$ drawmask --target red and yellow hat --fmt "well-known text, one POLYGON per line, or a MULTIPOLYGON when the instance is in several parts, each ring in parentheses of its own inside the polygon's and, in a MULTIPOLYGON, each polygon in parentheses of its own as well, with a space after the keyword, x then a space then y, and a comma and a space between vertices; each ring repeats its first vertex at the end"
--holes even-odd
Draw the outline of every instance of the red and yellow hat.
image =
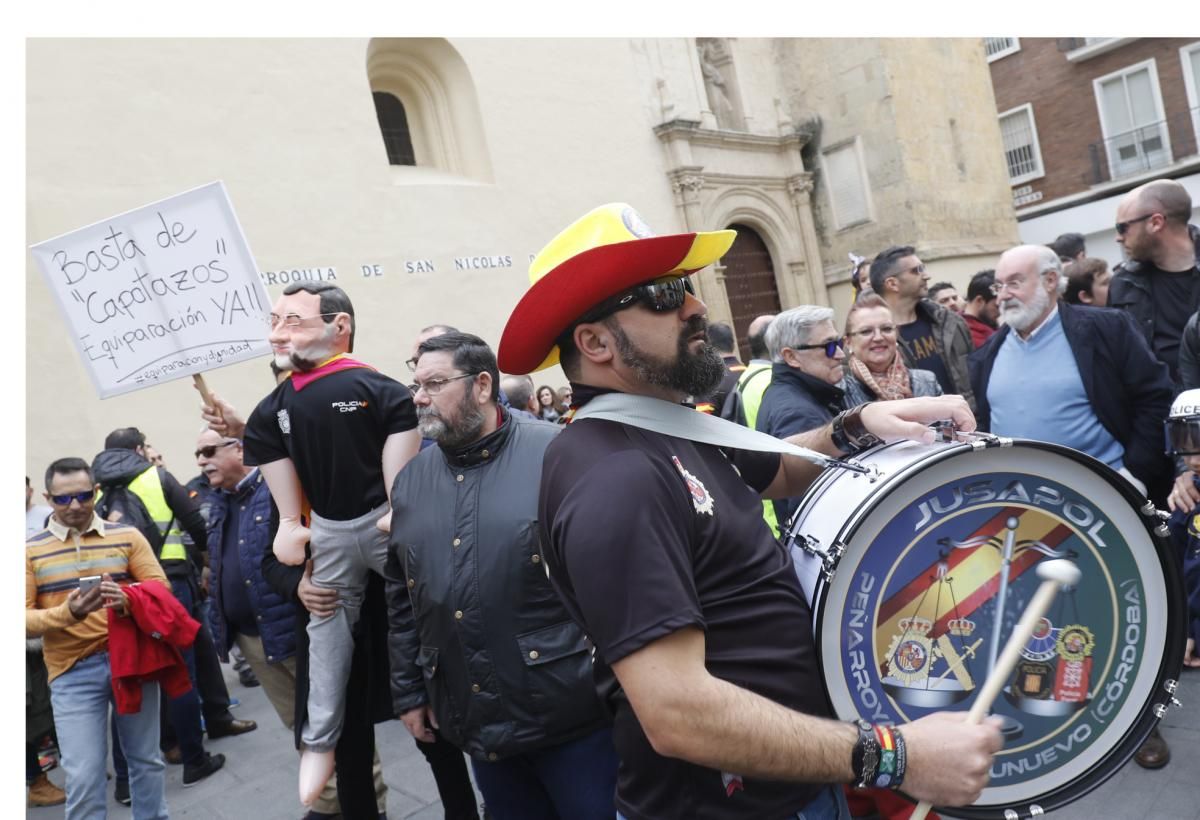
POLYGON ((737 232, 728 230, 656 236, 632 207, 624 203, 610 203, 592 210, 562 231, 536 255, 529 268, 531 286, 515 307, 502 334, 498 350, 499 370, 514 374, 527 374, 557 364, 559 353, 556 341, 560 334, 588 310, 607 299, 646 281, 674 273, 690 275, 719 259, 731 246, 737 232))

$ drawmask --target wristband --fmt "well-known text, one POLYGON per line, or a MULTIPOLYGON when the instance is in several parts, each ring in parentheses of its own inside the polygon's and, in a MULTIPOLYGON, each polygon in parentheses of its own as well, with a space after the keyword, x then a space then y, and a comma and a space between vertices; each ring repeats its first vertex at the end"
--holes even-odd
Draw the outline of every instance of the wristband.
POLYGON ((862 421, 862 412, 868 403, 863 403, 838 415, 842 418, 842 429, 845 437, 855 450, 867 449, 881 443, 881 439, 868 431, 862 421))
POLYGON ((899 729, 893 727, 891 731, 896 745, 896 771, 890 788, 893 790, 899 790, 903 782, 906 773, 907 761, 907 756, 906 743, 899 729))
POLYGON ((830 434, 831 440, 835 448, 842 454, 849 454, 854 449, 846 435, 844 427, 844 421, 848 411, 843 411, 834 417, 832 421, 830 434))
POLYGON ((879 742, 871 724, 864 720, 859 719, 852 722, 858 730, 858 737, 852 753, 852 769, 854 777, 853 784, 854 788, 865 788, 873 786, 878 777, 879 755, 879 742))
POLYGON ((897 769, 897 752, 893 733, 890 727, 882 725, 874 725, 874 731, 879 744, 879 762, 875 780, 871 785, 876 788, 888 788, 893 786, 897 769))

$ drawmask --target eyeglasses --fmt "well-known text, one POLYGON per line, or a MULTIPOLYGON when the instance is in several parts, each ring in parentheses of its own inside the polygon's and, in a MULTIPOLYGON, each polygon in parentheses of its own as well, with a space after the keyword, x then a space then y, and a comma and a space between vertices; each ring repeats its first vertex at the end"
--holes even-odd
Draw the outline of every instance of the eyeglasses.
POLYGON ((795 347, 796 350, 802 350, 823 349, 826 356, 831 359, 835 358, 838 350, 844 349, 840 339, 835 339, 830 341, 819 344, 807 345, 800 345, 795 347))
POLYGON ((1151 213, 1130 220, 1116 223, 1115 226, 1116 233, 1123 236, 1129 229, 1132 225, 1146 220, 1156 215, 1155 213, 1151 213))
POLYGON ((998 296, 1006 289, 1015 292, 1025 284, 1026 279, 1022 276, 1017 276, 1006 282, 997 281, 990 285, 989 289, 992 294, 998 296))
POLYGON ((410 372, 415 372, 418 363, 418 359, 416 357, 412 357, 404 361, 410 372))
POLYGON ((670 276, 658 278, 637 286, 605 301, 581 317, 580 323, 598 321, 614 313, 640 303, 655 312, 665 312, 677 310, 684 304, 687 294, 695 295, 695 291, 689 276, 670 276))
POLYGON ((467 378, 473 378, 480 373, 470 373, 441 379, 429 379, 422 382, 414 382, 407 385, 414 396, 423 389, 429 397, 437 396, 449 382, 467 378))
POLYGON ((901 273, 914 273, 918 275, 924 275, 926 271, 926 267, 924 263, 921 263, 901 273))
POLYGON ((297 327, 301 325, 303 321, 313 318, 321 318, 338 315, 338 312, 322 313, 309 316, 300 316, 296 314, 288 314, 282 317, 276 314, 269 314, 266 320, 269 327, 274 330, 282 321, 287 327, 297 327))
POLYGON ((208 445, 195 450, 194 455, 197 459, 202 456, 207 459, 211 459, 215 454, 217 449, 239 443, 237 440, 230 440, 214 445, 208 445))
POLYGON ((61 495, 55 494, 50 496, 53 503, 60 506, 67 506, 74 500, 82 504, 92 500, 95 494, 95 489, 88 490, 72 494, 65 494, 61 495))
POLYGON ((847 335, 853 336, 865 341, 870 339, 877 333, 885 337, 895 336, 897 329, 895 325, 882 325, 877 327, 863 328, 852 332, 847 335))

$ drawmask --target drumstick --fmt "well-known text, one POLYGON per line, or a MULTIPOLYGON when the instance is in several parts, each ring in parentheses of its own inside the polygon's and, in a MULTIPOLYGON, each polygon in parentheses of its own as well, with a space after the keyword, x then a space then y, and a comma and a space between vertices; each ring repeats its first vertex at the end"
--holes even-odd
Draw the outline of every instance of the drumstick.
MULTIPOLYGON (((968 714, 965 723, 978 725, 987 714, 993 702, 1003 687, 1017 662, 1022 648, 1032 636, 1036 625, 1049 609, 1060 588, 1064 586, 1075 586, 1080 580, 1081 572, 1073 562, 1065 559, 1057 559, 1038 563, 1036 573, 1042 581, 1007 642, 992 672, 981 689, 968 714)), ((932 806, 930 802, 922 800, 908 820, 924 820, 932 806)))

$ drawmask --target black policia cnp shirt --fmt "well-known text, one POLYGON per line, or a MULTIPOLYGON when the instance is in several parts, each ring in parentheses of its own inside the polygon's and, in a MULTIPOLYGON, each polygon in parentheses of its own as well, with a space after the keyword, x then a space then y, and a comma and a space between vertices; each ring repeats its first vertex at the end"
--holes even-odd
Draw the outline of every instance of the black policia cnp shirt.
MULTIPOLYGON (((618 689, 609 664, 685 626, 705 630, 705 665, 711 674, 795 710, 829 717, 814 646, 811 613, 787 552, 762 521, 760 493, 778 473, 779 455, 721 449, 604 420, 584 419, 570 424, 548 447, 543 464, 539 511, 542 543, 553 580, 571 615, 583 625, 597 647, 595 673, 598 687, 615 711, 614 737, 620 759, 617 809, 632 820, 675 818, 782 818, 799 810, 816 795, 820 785, 754 780, 661 756, 653 750, 629 704, 618 689)), ((581 404, 601 391, 573 384, 575 400, 581 404)))
POLYGON ((294 463, 309 504, 317 515, 330 520, 352 520, 368 513, 388 501, 382 470, 382 451, 387 436, 415 428, 416 418, 411 392, 401 384, 369 368, 352 368, 324 375, 297 392, 289 378, 258 404, 246 425, 244 448, 246 465, 261 465, 289 457, 294 463))

